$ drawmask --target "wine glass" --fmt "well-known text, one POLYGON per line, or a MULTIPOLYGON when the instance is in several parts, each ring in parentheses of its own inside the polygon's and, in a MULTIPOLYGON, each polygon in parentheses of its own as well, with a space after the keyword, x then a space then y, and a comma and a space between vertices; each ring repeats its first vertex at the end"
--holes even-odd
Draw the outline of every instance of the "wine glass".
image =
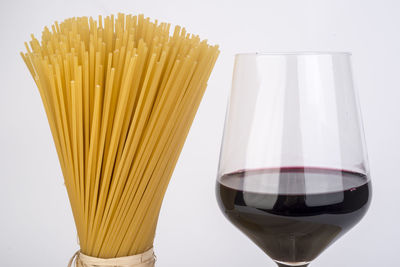
POLYGON ((312 52, 306 53, 262 54, 236 54, 231 93, 226 117, 216 189, 218 203, 226 218, 244 233, 280 266, 306 266, 330 245, 360 221, 368 209, 371 198, 371 187, 365 142, 357 95, 353 87, 349 53, 335 52, 312 52))

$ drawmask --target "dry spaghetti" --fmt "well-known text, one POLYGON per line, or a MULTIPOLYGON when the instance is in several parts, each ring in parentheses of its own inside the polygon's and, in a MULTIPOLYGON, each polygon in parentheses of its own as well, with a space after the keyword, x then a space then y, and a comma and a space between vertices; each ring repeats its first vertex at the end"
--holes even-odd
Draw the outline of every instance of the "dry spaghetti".
POLYGON ((136 16, 119 14, 96 20, 86 17, 72 18, 45 28, 40 43, 33 35, 30 44, 26 44, 27 53, 21 54, 39 89, 57 151, 72 209, 83 254, 100 258, 113 258, 139 254, 152 248, 159 212, 164 194, 200 102, 219 51, 217 46, 211 46, 197 36, 186 33, 185 29, 177 26, 170 36, 170 24, 154 22, 142 15, 136 16))

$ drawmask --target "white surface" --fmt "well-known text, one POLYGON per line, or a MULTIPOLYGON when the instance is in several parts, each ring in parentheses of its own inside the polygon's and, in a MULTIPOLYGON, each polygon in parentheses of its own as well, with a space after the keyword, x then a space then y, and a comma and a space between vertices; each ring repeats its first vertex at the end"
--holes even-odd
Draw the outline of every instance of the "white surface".
POLYGON ((107 14, 120 11, 134 13, 143 12, 146 16, 186 26, 188 30, 221 45, 222 53, 217 63, 204 98, 174 174, 163 205, 155 246, 158 257, 158 267, 251 266, 274 266, 271 260, 223 217, 216 204, 214 189, 227 95, 230 88, 234 52, 336 50, 352 51, 355 81, 359 91, 364 120, 374 191, 374 198, 369 212, 361 223, 322 254, 311 266, 335 267, 340 266, 393 266, 398 257, 400 232, 400 179, 398 170, 400 143, 399 89, 400 35, 400 0, 340 0, 322 1, 254 0, 238 1, 219 0, 185 1, 125 0, 101 1, 55 0, 37 1, 1 0, 0 5, 1 58, 0 63, 0 171, 0 257, 2 266, 40 266, 44 267, 65 266, 70 256, 78 248, 74 226, 53 143, 38 92, 18 53, 24 49, 23 44, 32 32, 38 36, 44 25, 72 16, 107 14))

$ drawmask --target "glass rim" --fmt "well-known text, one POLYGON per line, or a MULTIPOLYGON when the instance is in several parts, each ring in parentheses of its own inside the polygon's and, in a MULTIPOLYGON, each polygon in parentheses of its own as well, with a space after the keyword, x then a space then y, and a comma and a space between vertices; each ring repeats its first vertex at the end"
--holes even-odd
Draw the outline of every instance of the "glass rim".
POLYGON ((331 56, 336 55, 351 56, 352 54, 351 52, 345 51, 290 51, 286 52, 252 52, 236 53, 235 55, 236 57, 241 56, 301 56, 312 55, 316 56, 331 55, 331 56))

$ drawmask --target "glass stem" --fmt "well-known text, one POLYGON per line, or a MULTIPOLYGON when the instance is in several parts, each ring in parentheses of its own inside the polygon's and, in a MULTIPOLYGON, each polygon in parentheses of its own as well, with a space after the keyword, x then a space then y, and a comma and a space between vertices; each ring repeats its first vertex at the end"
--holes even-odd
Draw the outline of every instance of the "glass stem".
MULTIPOLYGON (((277 263, 278 266, 281 267, 294 267, 291 265, 286 265, 281 263, 277 263)), ((304 265, 298 265, 295 267, 306 267, 310 264, 306 264, 304 265)))

